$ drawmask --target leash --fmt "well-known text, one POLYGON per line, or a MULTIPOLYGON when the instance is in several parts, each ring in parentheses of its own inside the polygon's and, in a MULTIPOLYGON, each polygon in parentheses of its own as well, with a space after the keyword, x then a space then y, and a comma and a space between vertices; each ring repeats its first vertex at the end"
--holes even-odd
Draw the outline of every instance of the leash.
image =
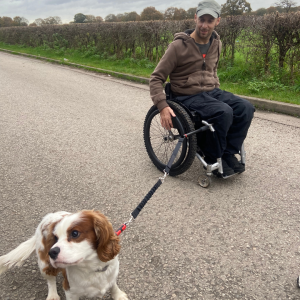
POLYGON ((180 149, 185 138, 187 138, 187 135, 184 135, 184 137, 180 137, 178 142, 172 154, 170 159, 167 164, 164 170, 164 175, 161 177, 159 179, 156 183, 151 189, 140 203, 131 214, 130 217, 129 221, 126 222, 122 224, 116 232, 117 237, 118 236, 126 229, 128 225, 136 219, 140 212, 144 207, 156 191, 161 185, 164 181, 167 175, 169 175, 170 170, 173 163, 177 154, 180 149))
POLYGON ((163 171, 164 173, 163 177, 160 177, 159 179, 140 203, 130 215, 130 219, 126 222, 121 225, 116 232, 117 237, 118 236, 126 229, 129 224, 135 220, 148 201, 149 201, 152 196, 161 185, 164 181, 167 175, 169 175, 170 170, 173 163, 177 154, 181 147, 184 140, 185 139, 189 136, 196 133, 210 129, 211 125, 205 122, 205 126, 202 127, 192 132, 185 134, 181 137, 180 137, 176 146, 171 156, 171 157, 163 171))

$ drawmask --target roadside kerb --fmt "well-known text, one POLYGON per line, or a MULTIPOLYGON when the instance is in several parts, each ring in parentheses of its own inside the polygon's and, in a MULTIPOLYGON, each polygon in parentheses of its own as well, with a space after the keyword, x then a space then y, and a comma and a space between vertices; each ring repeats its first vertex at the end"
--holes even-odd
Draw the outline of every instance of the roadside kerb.
POLYGON ((238 95, 238 96, 243 98, 247 100, 253 104, 253 105, 259 109, 271 111, 299 117, 300 117, 300 105, 293 104, 275 101, 258 98, 246 96, 238 95))
POLYGON ((58 60, 50 58, 23 53, 18 52, 0 48, 0 51, 6 52, 10 54, 19 55, 27 57, 41 60, 53 63, 61 64, 71 66, 88 70, 95 72, 107 74, 116 77, 129 80, 134 81, 141 83, 149 84, 149 79, 147 78, 122 73, 104 69, 83 65, 78 64, 69 62, 67 60, 61 59, 63 60, 58 60))
MULTIPOLYGON (((0 48, 0 51, 6 52, 11 54, 20 55, 31 58, 38 59, 54 63, 66 65, 84 69, 100 73, 108 74, 109 75, 120 78, 146 84, 149 84, 149 78, 141 77, 108 70, 103 69, 69 62, 63 59, 59 60, 28 54, 9 50, 0 48)), ((256 108, 269 111, 286 114, 294 116, 300 117, 300 105, 293 104, 275 101, 253 97, 237 95, 247 100, 253 104, 256 108)))

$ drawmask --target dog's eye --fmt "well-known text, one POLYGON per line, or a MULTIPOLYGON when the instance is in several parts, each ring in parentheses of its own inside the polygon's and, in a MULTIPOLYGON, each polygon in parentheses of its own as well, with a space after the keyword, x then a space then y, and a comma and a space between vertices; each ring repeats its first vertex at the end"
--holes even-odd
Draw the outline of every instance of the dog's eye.
POLYGON ((58 237, 54 235, 55 244, 58 240, 58 237))
POLYGON ((73 230, 71 233, 71 235, 74 239, 75 238, 79 237, 79 232, 77 230, 73 230))

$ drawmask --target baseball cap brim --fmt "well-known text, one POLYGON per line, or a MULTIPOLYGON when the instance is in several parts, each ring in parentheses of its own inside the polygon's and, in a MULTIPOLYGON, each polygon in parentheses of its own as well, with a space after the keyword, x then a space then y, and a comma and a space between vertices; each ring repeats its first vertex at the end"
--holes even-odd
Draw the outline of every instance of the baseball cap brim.
POLYGON ((215 18, 219 18, 219 14, 211 9, 209 8, 205 8, 200 10, 197 12, 197 17, 199 17, 206 14, 213 16, 215 18))

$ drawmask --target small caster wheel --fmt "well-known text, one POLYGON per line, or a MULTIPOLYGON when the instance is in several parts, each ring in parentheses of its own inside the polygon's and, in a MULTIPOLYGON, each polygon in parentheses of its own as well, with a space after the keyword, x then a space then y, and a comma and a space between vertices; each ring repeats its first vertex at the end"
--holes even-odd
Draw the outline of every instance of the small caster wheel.
POLYGON ((298 276, 297 281, 297 287, 300 288, 300 276, 298 276))
POLYGON ((211 181, 211 177, 206 175, 205 176, 201 176, 198 178, 198 182, 201 187, 206 188, 210 185, 211 181))

